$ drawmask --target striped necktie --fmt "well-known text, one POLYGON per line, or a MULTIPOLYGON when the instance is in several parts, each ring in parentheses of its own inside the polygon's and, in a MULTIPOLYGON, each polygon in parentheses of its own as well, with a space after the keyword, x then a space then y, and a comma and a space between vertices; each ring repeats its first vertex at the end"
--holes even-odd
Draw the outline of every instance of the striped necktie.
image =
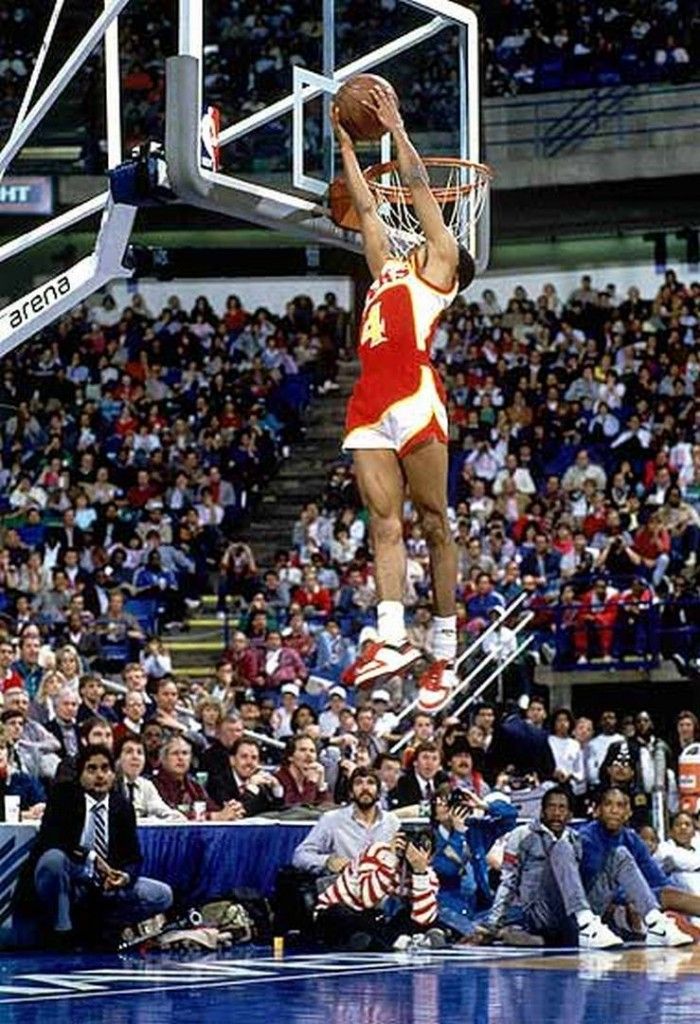
POLYGON ((106 826, 106 806, 104 802, 100 802, 95 804, 92 809, 93 817, 93 851, 104 860, 108 859, 107 829, 106 826))

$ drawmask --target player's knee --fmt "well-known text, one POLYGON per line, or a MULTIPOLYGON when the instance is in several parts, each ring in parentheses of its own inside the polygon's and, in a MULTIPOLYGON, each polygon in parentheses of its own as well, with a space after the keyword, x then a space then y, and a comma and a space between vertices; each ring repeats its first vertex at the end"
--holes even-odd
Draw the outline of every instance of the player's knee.
POLYGON ((444 546, 450 542, 451 538, 451 533, 446 516, 438 510, 423 510, 421 517, 421 525, 423 534, 429 547, 437 547, 444 546))
POLYGON ((374 543, 382 546, 399 545, 403 543, 403 529, 401 520, 395 516, 373 516, 371 528, 374 543))

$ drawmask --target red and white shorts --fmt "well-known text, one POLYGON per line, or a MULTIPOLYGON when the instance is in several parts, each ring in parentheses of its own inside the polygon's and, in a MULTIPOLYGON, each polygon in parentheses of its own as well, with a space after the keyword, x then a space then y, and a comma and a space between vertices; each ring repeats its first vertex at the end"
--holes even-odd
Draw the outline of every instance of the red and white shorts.
POLYGON ((434 438, 443 443, 448 443, 448 420, 445 406, 436 388, 432 371, 427 367, 421 367, 421 382, 418 390, 408 397, 389 404, 381 417, 375 423, 354 425, 350 420, 350 427, 343 443, 343 450, 394 450, 400 458, 427 439, 434 438))

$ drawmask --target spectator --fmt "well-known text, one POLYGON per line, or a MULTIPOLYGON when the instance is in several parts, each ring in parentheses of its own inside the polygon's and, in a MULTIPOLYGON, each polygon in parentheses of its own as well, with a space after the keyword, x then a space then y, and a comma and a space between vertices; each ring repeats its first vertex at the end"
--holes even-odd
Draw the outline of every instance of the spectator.
POLYGON ((134 736, 128 736, 121 745, 118 761, 118 781, 124 794, 132 805, 137 818, 152 818, 177 822, 187 822, 186 815, 168 805, 161 797, 152 781, 142 775, 145 765, 145 750, 142 740, 134 736))
POLYGON ((174 736, 165 740, 160 751, 159 770, 154 779, 155 787, 163 800, 170 808, 177 810, 186 818, 193 819, 200 815, 210 820, 231 821, 244 817, 245 812, 240 802, 232 799, 222 800, 221 805, 190 775, 192 760, 192 746, 184 736, 174 736))
POLYGON ((296 867, 321 875, 325 873, 338 874, 351 859, 373 842, 390 840, 398 830, 399 822, 394 813, 382 811, 379 806, 380 781, 376 773, 367 767, 358 766, 353 768, 349 781, 350 805, 330 812, 319 820, 309 834, 295 850, 293 862, 296 867))
POLYGON ((212 781, 211 796, 225 807, 235 808, 235 817, 251 817, 281 807, 283 788, 274 776, 260 768, 260 749, 256 741, 243 736, 232 744, 229 757, 229 771, 212 781))
POLYGON ((328 801, 328 788, 322 764, 318 762, 316 747, 312 739, 302 735, 291 736, 288 741, 283 764, 276 774, 277 783, 282 787, 284 807, 299 805, 316 806, 328 801))
POLYGON ((57 787, 52 791, 31 856, 27 874, 31 878, 42 907, 42 922, 49 931, 51 943, 65 950, 73 945, 78 925, 89 923, 102 940, 114 937, 110 932, 167 910, 172 902, 172 890, 165 883, 139 877, 141 859, 134 812, 126 799, 114 789, 114 759, 107 748, 89 746, 82 752, 78 765, 78 781, 57 787), (93 877, 97 884, 92 886, 85 884, 93 877))

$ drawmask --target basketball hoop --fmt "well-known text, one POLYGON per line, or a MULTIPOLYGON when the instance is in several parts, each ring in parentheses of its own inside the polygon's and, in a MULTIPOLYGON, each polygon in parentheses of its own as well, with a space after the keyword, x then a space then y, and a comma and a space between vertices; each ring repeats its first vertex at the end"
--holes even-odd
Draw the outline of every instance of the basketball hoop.
MULTIPOLYGON (((494 174, 489 166, 454 157, 428 157, 423 159, 430 179, 430 188, 442 212, 445 224, 459 242, 466 242, 483 211, 494 174)), ((377 211, 388 230, 392 250, 396 256, 403 256, 417 245, 426 241, 420 222, 415 212, 410 188, 402 184, 396 160, 373 165, 363 172, 376 202, 377 211)), ((332 219, 337 225, 352 230, 359 230, 359 223, 343 179, 339 178, 332 183, 330 193, 332 219)))

